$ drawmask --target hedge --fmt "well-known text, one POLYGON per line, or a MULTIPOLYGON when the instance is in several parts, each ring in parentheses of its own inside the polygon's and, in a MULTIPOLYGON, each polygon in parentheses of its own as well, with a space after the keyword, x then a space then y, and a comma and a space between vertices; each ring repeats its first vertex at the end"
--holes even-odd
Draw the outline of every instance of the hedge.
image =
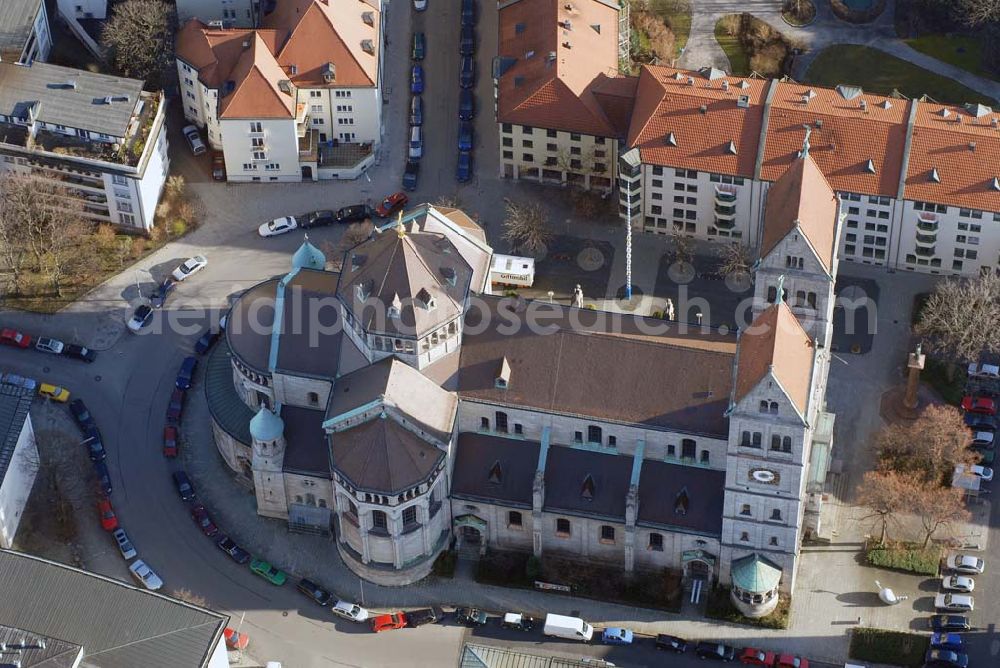
POLYGON ((888 544, 883 547, 873 545, 866 548, 866 561, 871 566, 907 572, 934 576, 938 574, 942 553, 940 547, 932 544, 926 548, 907 544, 888 544))
POLYGON ((914 667, 922 665, 929 643, 929 636, 910 633, 868 628, 854 628, 852 634, 849 651, 849 658, 875 663, 914 667))

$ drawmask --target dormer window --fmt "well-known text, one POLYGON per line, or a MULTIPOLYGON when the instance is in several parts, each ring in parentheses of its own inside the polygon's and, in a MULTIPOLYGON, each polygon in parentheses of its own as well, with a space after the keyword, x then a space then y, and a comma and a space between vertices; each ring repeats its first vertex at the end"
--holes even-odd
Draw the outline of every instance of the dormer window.
POLYGON ((425 288, 421 288, 417 294, 416 299, 421 306, 430 312, 436 308, 436 300, 425 288))
POLYGON ((499 460, 496 460, 490 469, 488 476, 489 483, 494 484, 499 484, 502 482, 503 472, 501 464, 499 460))
POLYGON ((676 495, 674 507, 674 511, 676 515, 686 515, 689 509, 690 501, 687 489, 685 487, 676 495))
POLYGON ((581 486, 581 495, 584 500, 589 501, 593 500, 596 488, 592 475, 588 474, 585 478, 581 486))
POLYGON ((497 375, 495 378, 495 387, 499 389, 507 389, 509 386, 511 374, 511 368, 506 357, 504 357, 501 362, 497 375))
POLYGON ((401 310, 402 304, 401 300, 397 294, 395 294, 392 302, 389 307, 388 312, 388 317, 392 319, 399 319, 401 314, 401 310))

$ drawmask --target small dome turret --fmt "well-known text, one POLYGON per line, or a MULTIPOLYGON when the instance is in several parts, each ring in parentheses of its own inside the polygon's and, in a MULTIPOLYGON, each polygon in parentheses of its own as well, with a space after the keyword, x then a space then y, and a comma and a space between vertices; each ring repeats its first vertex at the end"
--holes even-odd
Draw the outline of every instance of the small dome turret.
POLYGON ((293 269, 303 269, 301 268, 321 270, 325 268, 326 261, 326 257, 320 250, 310 243, 306 234, 302 244, 293 255, 292 262, 293 269))
POLYGON ((265 443, 277 440, 283 436, 284 426, 283 420, 277 415, 265 406, 262 405, 257 413, 251 420, 249 426, 251 435, 254 441, 265 443))

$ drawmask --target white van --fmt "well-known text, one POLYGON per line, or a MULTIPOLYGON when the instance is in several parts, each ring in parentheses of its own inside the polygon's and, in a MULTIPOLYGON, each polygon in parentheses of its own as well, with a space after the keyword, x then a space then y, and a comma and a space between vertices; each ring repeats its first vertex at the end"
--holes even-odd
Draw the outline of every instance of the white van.
POLYGON ((419 160, 422 156, 422 128, 419 126, 413 126, 411 130, 408 155, 411 160, 419 160))
POLYGON ((593 635, 593 627, 580 618, 553 614, 547 614, 544 626, 544 635, 566 639, 581 640, 585 642, 589 642, 593 635))

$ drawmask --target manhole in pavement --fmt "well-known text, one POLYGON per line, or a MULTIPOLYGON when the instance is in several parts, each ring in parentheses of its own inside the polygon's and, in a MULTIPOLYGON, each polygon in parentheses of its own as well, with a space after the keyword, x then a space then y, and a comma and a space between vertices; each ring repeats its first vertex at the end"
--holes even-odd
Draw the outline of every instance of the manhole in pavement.
POLYGON ((598 248, 584 248, 577 256, 577 263, 584 271, 594 271, 601 268, 604 264, 604 255, 598 248))
POLYGON ((288 612, 287 611, 283 611, 282 614, 283 617, 287 617, 288 616, 288 612))
POLYGON ((51 368, 46 366, 42 369, 44 373, 49 373, 50 369, 51 368))
POLYGON ((100 382, 102 380, 102 376, 100 375, 95 375, 94 379, 96 382, 100 382))

